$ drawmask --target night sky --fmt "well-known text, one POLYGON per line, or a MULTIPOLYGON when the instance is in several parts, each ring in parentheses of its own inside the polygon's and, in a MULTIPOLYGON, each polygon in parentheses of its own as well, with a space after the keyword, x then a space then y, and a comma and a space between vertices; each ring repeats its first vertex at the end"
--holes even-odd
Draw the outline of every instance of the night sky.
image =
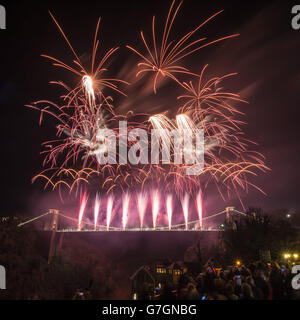
MULTIPOLYGON (((23 106, 39 99, 46 99, 57 101, 57 88, 48 84, 50 80, 72 81, 72 74, 53 67, 50 62, 39 55, 45 53, 71 62, 72 56, 61 35, 48 14, 48 9, 54 14, 80 55, 83 55, 91 49, 93 35, 98 16, 102 17, 100 32, 101 45, 106 49, 118 45, 120 49, 113 62, 116 71, 123 68, 134 56, 125 46, 129 44, 142 48, 138 32, 143 29, 149 35, 152 17, 155 13, 159 21, 164 21, 171 1, 114 1, 85 1, 78 3, 71 1, 53 1, 27 2, 17 1, 1 2, 7 9, 7 30, 0 30, 0 47, 1 67, 0 88, 2 163, 2 208, 0 215, 6 215, 18 212, 31 214, 34 205, 43 195, 41 184, 31 184, 31 178, 42 169, 41 143, 48 139, 52 139, 55 132, 53 123, 47 119, 40 128, 38 122, 39 114, 23 106)), ((266 164, 271 168, 270 172, 260 174, 254 181, 259 186, 268 194, 266 197, 254 189, 250 189, 248 195, 243 195, 243 200, 246 206, 259 206, 268 211, 281 208, 296 209, 300 207, 299 142, 300 94, 300 30, 296 31, 291 28, 291 9, 295 2, 283 1, 214 1, 184 0, 173 30, 175 34, 183 35, 210 15, 221 9, 226 11, 202 30, 201 34, 216 37, 238 32, 240 37, 207 48, 185 59, 186 65, 191 66, 199 72, 206 63, 210 64, 209 72, 211 76, 234 72, 239 74, 227 84, 233 90, 240 93, 249 103, 241 106, 247 123, 244 127, 247 137, 259 143, 257 150, 266 155, 266 164)), ((224 203, 213 189, 207 195, 206 209, 213 211, 222 208, 227 204, 239 205, 237 200, 233 198, 224 203)))

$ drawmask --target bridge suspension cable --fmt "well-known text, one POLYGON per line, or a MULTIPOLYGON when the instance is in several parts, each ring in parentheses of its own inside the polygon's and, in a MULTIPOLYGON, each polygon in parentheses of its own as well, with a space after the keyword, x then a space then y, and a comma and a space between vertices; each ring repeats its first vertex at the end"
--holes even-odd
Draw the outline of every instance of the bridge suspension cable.
POLYGON ((26 224, 30 223, 43 217, 51 213, 50 211, 47 212, 37 217, 31 219, 27 221, 23 222, 19 224, 18 223, 18 227, 20 227, 26 224))
MULTIPOLYGON (((63 232, 96 231, 153 231, 166 231, 164 230, 171 231, 182 230, 189 231, 189 229, 183 229, 181 228, 199 223, 199 219, 187 222, 187 224, 183 223, 172 225, 171 230, 168 226, 154 227, 156 228, 150 227, 145 227, 141 228, 137 227, 131 228, 125 228, 110 226, 108 227, 104 225, 97 225, 96 229, 94 223, 88 222, 83 222, 87 226, 91 226, 92 229, 71 228, 61 229, 55 230, 58 232, 63 232)), ((20 227, 27 224, 37 220, 50 214, 53 214, 54 212, 51 210, 39 216, 18 224, 18 227, 20 227)), ((225 210, 203 218, 202 221, 206 221, 213 218, 226 213, 227 211, 225 208, 225 210)), ((72 221, 77 224, 78 220, 62 213, 58 211, 55 214, 72 221)), ((234 209, 230 212, 234 212, 244 216, 248 216, 246 214, 240 211, 234 209)), ((211 228, 207 230, 216 230, 211 228)), ((190 229, 191 231, 196 229, 190 229)), ((203 228, 198 230, 204 230, 203 228)))

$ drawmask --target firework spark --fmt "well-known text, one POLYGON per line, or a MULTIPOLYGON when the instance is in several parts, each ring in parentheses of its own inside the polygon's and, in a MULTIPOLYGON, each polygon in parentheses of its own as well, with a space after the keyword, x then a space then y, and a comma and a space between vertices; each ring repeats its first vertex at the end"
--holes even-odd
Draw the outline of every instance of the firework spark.
MULTIPOLYGON (((200 74, 195 74, 181 65, 183 58, 209 45, 238 35, 235 34, 207 42, 205 37, 190 41, 202 27, 222 12, 217 12, 191 31, 177 40, 169 40, 174 21, 181 6, 181 2, 175 7, 175 0, 171 4, 160 41, 155 26, 155 18, 153 18, 152 29, 153 47, 147 41, 142 31, 141 36, 146 49, 145 55, 129 46, 143 61, 138 64, 139 70, 137 75, 147 73, 154 73, 153 89, 156 94, 158 77, 165 77, 174 80, 180 89, 185 91, 176 99, 181 103, 173 120, 165 114, 145 115, 128 111, 126 115, 119 115, 113 104, 113 94, 120 93, 127 96, 119 86, 128 82, 114 77, 104 78, 109 58, 117 51, 118 47, 108 50, 102 58, 97 58, 99 44, 98 35, 100 18, 97 23, 89 68, 83 64, 61 27, 51 13, 50 14, 72 52, 75 59, 72 66, 55 58, 45 55, 54 65, 72 72, 79 80, 75 86, 70 87, 60 81, 52 82, 61 86, 66 90, 59 105, 43 99, 28 106, 40 112, 40 124, 45 114, 52 116, 56 122, 56 138, 44 143, 44 170, 33 178, 33 181, 41 178, 46 180, 45 189, 48 185, 54 189, 66 186, 70 191, 84 184, 100 183, 108 194, 117 189, 126 190, 137 187, 141 189, 137 200, 141 229, 143 225, 147 201, 144 192, 144 187, 159 188, 162 183, 167 192, 173 192, 183 200, 183 209, 186 227, 188 222, 188 194, 193 198, 200 188, 204 191, 209 183, 215 184, 223 199, 228 195, 235 194, 241 200, 239 189, 248 192, 249 186, 262 190, 247 179, 251 176, 256 176, 258 171, 263 172, 267 171, 263 155, 251 150, 252 141, 245 139, 241 127, 244 123, 239 118, 242 114, 234 104, 245 102, 239 95, 221 88, 219 84, 225 79, 234 75, 233 73, 205 80, 206 64, 200 74), (108 150, 107 137, 102 130, 111 129, 119 139, 123 137, 117 125, 122 120, 128 121, 128 129, 143 128, 148 132, 157 128, 163 145, 170 143, 170 155, 171 161, 167 164, 141 164, 134 166, 122 163, 102 163, 101 158, 108 150), (198 176, 186 176, 186 168, 194 166, 174 160, 181 155, 176 148, 171 133, 174 128, 183 134, 184 130, 189 130, 193 133, 197 129, 203 130, 205 142, 204 149, 204 171, 198 176), (191 81, 182 81, 180 75, 191 78, 191 81)), ((152 192, 152 220, 155 229, 160 206, 160 198, 157 190, 152 192)), ((106 228, 110 227, 112 215, 113 197, 107 199, 106 228)), ((127 226, 129 199, 124 201, 123 214, 123 228, 127 226)), ((80 207, 79 222, 80 227, 86 204, 85 195, 80 207)), ((96 229, 99 209, 96 196, 95 204, 94 223, 96 229)), ((168 197, 166 205, 171 208, 172 201, 168 197)), ((171 217, 167 211, 170 226, 171 217)), ((191 154, 192 150, 184 150, 191 154)), ((150 142, 145 148, 149 149, 150 142)))
POLYGON ((126 192, 124 196, 123 197, 123 202, 122 200, 123 205, 122 218, 122 225, 123 229, 125 229, 127 225, 128 219, 128 213, 130 197, 128 193, 126 192))
POLYGON ((98 192, 96 194, 94 206, 94 227, 96 231, 98 219, 100 208, 101 201, 100 200, 98 192))
POLYGON ((141 229, 143 228, 145 212, 147 207, 147 197, 146 193, 142 192, 139 192, 137 196, 137 204, 139 217, 140 221, 140 225, 141 229))
POLYGON ((167 211, 168 223, 169 230, 171 230, 172 222, 173 205, 173 201, 172 196, 171 194, 168 194, 166 200, 166 207, 167 211))
POLYGON ((149 42, 147 42, 143 31, 140 33, 142 41, 146 49, 146 54, 141 53, 133 47, 127 45, 127 47, 139 56, 143 61, 138 64, 139 69, 137 76, 143 73, 154 72, 153 90, 156 94, 157 81, 159 76, 171 78, 180 84, 176 74, 180 74, 195 75, 186 68, 178 64, 184 57, 188 56, 205 47, 224 40, 238 36, 240 34, 234 34, 203 43, 207 39, 203 37, 189 43, 190 38, 200 29, 210 21, 220 14, 223 10, 216 13, 207 19, 195 28, 186 34, 177 41, 169 41, 170 33, 174 23, 174 21, 182 4, 182 0, 175 8, 175 0, 173 0, 169 10, 165 24, 163 33, 160 44, 157 43, 157 35, 155 29, 155 16, 153 16, 152 25, 152 39, 153 47, 151 50, 149 42))
POLYGON ((112 216, 113 206, 114 199, 112 195, 110 195, 107 200, 107 204, 106 219, 106 226, 107 230, 109 230, 112 216))
POLYGON ((160 207, 160 198, 158 190, 154 190, 152 193, 152 213, 153 227, 156 228, 156 224, 159 211, 160 207))
MULTIPOLYGON (((129 83, 121 79, 113 78, 103 78, 102 74, 108 70, 104 67, 108 60, 119 48, 117 47, 109 49, 100 60, 96 68, 95 66, 95 62, 99 45, 99 41, 97 39, 101 18, 99 18, 97 22, 96 29, 94 37, 93 48, 91 58, 90 72, 86 71, 88 70, 83 64, 78 55, 71 44, 68 38, 59 24, 51 12, 48 12, 61 33, 72 52, 75 58, 73 62, 75 66, 71 66, 60 60, 51 56, 45 55, 43 54, 42 56, 51 60, 54 66, 63 68, 67 70, 80 77, 80 81, 83 81, 83 86, 80 84, 70 91, 66 98, 67 100, 71 95, 70 104, 83 90, 83 92, 88 88, 87 94, 91 96, 89 97, 93 98, 92 90, 94 85, 98 88, 107 87, 115 91, 124 95, 124 93, 119 89, 118 84, 122 83, 127 84, 129 83)), ((65 86, 62 82, 61 85, 65 86)))
POLYGON ((172 230, 173 227, 178 230, 182 230, 182 226, 185 225, 185 230, 191 230, 190 225, 197 229, 203 230, 203 218, 202 191, 200 190, 194 198, 194 207, 190 206, 190 196, 187 192, 183 197, 179 198, 175 195, 171 193, 166 194, 164 205, 161 201, 164 192, 158 189, 153 189, 148 190, 151 195, 151 202, 147 201, 147 193, 134 193, 132 194, 128 191, 119 196, 111 194, 104 196, 97 191, 93 202, 93 208, 88 205, 89 194, 85 191, 81 196, 79 205, 78 226, 78 230, 88 229, 91 230, 117 230, 121 231, 130 230, 144 230, 144 222, 148 204, 151 209, 152 227, 148 227, 145 229, 159 230, 172 230), (101 203, 105 203, 106 217, 106 224, 98 221, 101 203), (137 216, 130 206, 131 200, 136 202, 139 213, 137 216), (174 203, 180 199, 181 207, 176 209, 174 203), (94 215, 94 220, 92 224, 88 218, 93 211, 94 215), (173 215, 176 214, 177 224, 172 223, 173 215), (162 214, 162 206, 166 215, 166 220, 162 214), (121 215, 114 215, 121 208, 121 215), (159 228, 157 225, 158 218, 160 218, 160 223, 159 228), (132 225, 131 229, 128 225, 129 219, 132 225), (198 214, 198 219, 191 219, 198 214))
POLYGON ((84 192, 81 198, 80 203, 80 208, 78 218, 78 229, 81 229, 82 221, 84 214, 86 206, 88 199, 87 193, 85 192, 84 192))
POLYGON ((82 77, 82 84, 85 90, 86 95, 90 106, 93 108, 95 105, 95 93, 93 87, 93 82, 91 77, 86 75, 82 77))
POLYGON ((184 196, 181 200, 182 207, 186 230, 188 229, 189 212, 189 196, 186 192, 184 196))
POLYGON ((200 189, 197 195, 196 202, 196 206, 199 219, 199 225, 201 231, 203 227, 203 202, 202 193, 201 189, 200 189))

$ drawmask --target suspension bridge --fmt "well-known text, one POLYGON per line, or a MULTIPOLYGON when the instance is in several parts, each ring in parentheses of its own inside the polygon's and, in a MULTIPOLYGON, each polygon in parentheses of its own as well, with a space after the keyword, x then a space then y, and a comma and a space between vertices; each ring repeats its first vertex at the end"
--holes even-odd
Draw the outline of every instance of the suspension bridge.
POLYGON ((240 216, 246 216, 245 213, 237 210, 233 207, 227 207, 222 211, 203 218, 199 221, 198 219, 184 223, 174 224, 170 226, 142 227, 125 227, 127 228, 102 225, 96 225, 93 223, 85 221, 82 222, 82 226, 78 226, 78 219, 66 215, 55 209, 50 209, 45 213, 39 216, 23 222, 18 225, 20 227, 46 217, 51 217, 53 222, 44 224, 43 230, 48 231, 52 231, 54 230, 59 233, 84 232, 129 232, 162 231, 223 231, 224 227, 208 225, 207 222, 223 215, 225 216, 226 222, 230 222, 233 216, 239 217, 240 216), (63 219, 65 223, 59 224, 59 220, 63 219))
POLYGON ((126 227, 126 228, 93 224, 92 222, 83 221, 81 225, 78 226, 78 220, 63 213, 55 209, 49 209, 47 212, 19 224, 18 227, 22 227, 26 225, 40 221, 39 229, 43 231, 47 231, 51 233, 48 258, 49 265, 55 255, 59 255, 61 251, 64 235, 64 234, 69 233, 108 232, 178 232, 221 232, 228 228, 234 228, 233 218, 238 219, 242 216, 248 216, 244 213, 237 210, 233 207, 226 207, 225 210, 203 218, 199 222, 199 219, 185 223, 175 224, 171 226, 141 227, 126 227), (226 224, 214 224, 209 221, 216 219, 220 220, 224 215, 226 224), (57 242, 56 234, 60 234, 57 242))

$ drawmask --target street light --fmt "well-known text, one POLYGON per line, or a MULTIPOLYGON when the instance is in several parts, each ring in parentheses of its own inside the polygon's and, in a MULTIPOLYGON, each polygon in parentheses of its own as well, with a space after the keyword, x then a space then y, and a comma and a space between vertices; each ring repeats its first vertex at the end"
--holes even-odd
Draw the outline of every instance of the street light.
POLYGON ((284 259, 288 259, 292 256, 288 253, 286 253, 283 255, 284 259))
POLYGON ((298 259, 299 255, 296 253, 293 254, 294 259, 298 259))
POLYGON ((236 263, 237 266, 240 266, 241 265, 241 261, 239 260, 237 260, 236 263))

